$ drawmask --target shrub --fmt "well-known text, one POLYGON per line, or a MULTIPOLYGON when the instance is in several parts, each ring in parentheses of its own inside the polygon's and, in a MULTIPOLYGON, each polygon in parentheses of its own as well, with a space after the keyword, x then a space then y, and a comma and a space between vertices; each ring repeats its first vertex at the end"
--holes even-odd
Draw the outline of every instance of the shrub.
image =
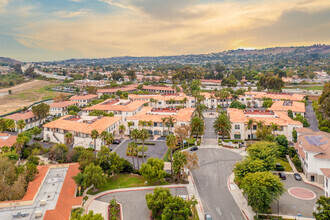
POLYGON ((292 161, 294 164, 296 168, 299 172, 302 172, 303 170, 301 166, 301 162, 297 154, 293 157, 292 161))

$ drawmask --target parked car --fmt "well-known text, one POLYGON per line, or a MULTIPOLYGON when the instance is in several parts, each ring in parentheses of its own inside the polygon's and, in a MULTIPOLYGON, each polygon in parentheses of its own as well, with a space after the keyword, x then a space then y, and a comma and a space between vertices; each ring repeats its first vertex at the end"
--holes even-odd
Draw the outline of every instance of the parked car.
POLYGON ((121 139, 115 139, 113 142, 113 144, 120 144, 121 143, 121 139))
POLYGON ((166 137, 158 137, 157 140, 161 141, 165 141, 166 139, 166 137))
POLYGON ((212 220, 212 218, 210 214, 205 214, 205 220, 212 220))
POLYGON ((279 174, 279 178, 283 179, 281 180, 286 180, 286 177, 284 173, 279 173, 278 176, 279 174))
POLYGON ((190 151, 194 151, 198 150, 198 147, 196 146, 194 146, 190 148, 190 151))
POLYGON ((301 174, 295 173, 294 172, 294 177, 297 181, 301 181, 302 179, 300 175, 301 174))

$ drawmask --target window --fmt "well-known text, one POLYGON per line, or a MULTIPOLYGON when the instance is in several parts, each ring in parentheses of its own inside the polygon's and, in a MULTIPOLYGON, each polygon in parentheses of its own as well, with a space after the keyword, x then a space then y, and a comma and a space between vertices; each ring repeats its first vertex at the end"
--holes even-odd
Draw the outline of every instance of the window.
POLYGON ((235 129, 240 129, 240 125, 235 125, 235 129))
POLYGON ((253 130, 257 130, 257 125, 253 125, 253 130))
POLYGON ((239 134, 234 134, 234 139, 241 139, 241 135, 239 134))
POLYGON ((308 153, 306 151, 306 158, 308 161, 308 153))

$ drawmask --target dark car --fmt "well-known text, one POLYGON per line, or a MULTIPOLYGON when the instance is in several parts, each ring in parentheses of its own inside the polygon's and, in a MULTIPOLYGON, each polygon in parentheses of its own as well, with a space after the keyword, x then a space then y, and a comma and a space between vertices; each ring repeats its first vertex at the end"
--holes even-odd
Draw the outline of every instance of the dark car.
POLYGON ((158 137, 157 140, 161 141, 165 141, 166 139, 166 137, 158 137))
POLYGON ((212 218, 210 214, 205 214, 205 220, 212 220, 212 218))
POLYGON ((194 151, 198 150, 198 147, 196 146, 194 146, 190 148, 190 151, 194 151))
POLYGON ((121 142, 121 140, 119 139, 115 139, 113 142, 113 144, 120 144, 121 142))
POLYGON ((294 172, 294 177, 297 181, 301 181, 302 179, 300 175, 301 174, 295 173, 294 172))
POLYGON ((283 179, 281 180, 286 180, 286 177, 284 173, 279 173, 278 176, 279 174, 279 178, 283 179))

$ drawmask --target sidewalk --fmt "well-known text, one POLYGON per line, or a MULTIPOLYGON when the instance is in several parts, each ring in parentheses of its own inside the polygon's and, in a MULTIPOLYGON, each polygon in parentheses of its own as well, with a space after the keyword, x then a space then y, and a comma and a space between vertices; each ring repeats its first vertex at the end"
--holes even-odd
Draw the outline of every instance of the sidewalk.
POLYGON ((255 215, 255 213, 249 205, 248 207, 247 201, 243 195, 242 191, 239 188, 234 181, 234 173, 233 173, 229 176, 227 185, 231 194, 238 206, 240 208, 242 212, 244 217, 248 220, 253 220, 255 215))

